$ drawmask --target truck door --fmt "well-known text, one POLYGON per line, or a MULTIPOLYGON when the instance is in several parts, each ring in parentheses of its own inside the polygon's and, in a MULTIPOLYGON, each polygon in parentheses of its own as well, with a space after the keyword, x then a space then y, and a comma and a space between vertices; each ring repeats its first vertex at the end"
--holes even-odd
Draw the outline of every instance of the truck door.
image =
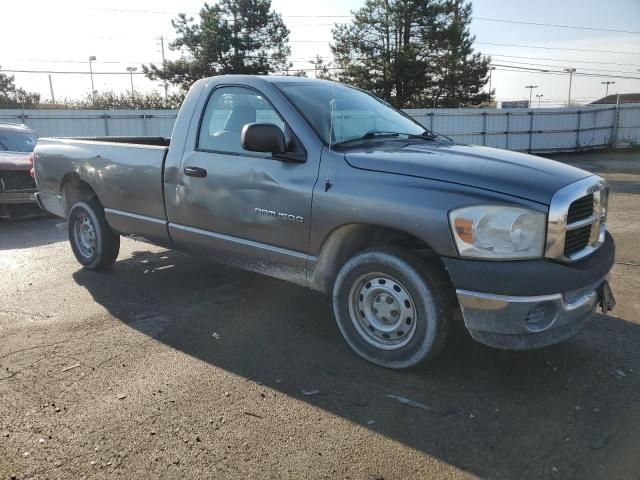
POLYGON ((240 136, 244 125, 255 122, 275 124, 284 131, 289 143, 303 148, 281 116, 263 94, 251 88, 236 86, 219 86, 209 96, 199 124, 195 148, 186 148, 182 160, 176 192, 179 204, 177 218, 171 219, 169 226, 173 240, 178 248, 199 254, 206 253, 221 261, 295 281, 290 275, 305 275, 310 226, 312 190, 317 178, 318 160, 310 159, 302 163, 290 162, 277 159, 266 153, 249 152, 242 148, 240 136))

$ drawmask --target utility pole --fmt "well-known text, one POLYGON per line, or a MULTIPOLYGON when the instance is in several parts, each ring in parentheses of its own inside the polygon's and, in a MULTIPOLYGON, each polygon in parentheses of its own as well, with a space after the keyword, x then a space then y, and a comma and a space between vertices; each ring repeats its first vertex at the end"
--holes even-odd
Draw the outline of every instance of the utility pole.
POLYGON ((51 74, 49 74, 48 77, 50 89, 51 97, 53 106, 56 103, 54 93, 51 74))
MULTIPOLYGON (((159 38, 161 46, 161 52, 163 67, 164 69, 165 63, 165 55, 164 42, 164 38, 165 37, 161 36, 159 38)), ((166 78, 163 82, 164 88, 165 102, 168 102, 168 86, 166 78)))
POLYGON ((575 71, 576 73, 576 68, 565 68, 564 71, 569 73, 570 74, 569 83, 568 98, 567 107, 571 107, 571 94, 572 80, 572 76, 575 71))
POLYGON ((600 83, 603 84, 607 85, 606 86, 605 103, 609 103, 608 102, 607 98, 608 96, 609 85, 617 83, 614 81, 604 81, 600 83))
POLYGON ((496 69, 496 67, 489 67, 489 90, 490 100, 491 102, 492 84, 492 71, 496 69))
POLYGON ((536 94, 536 96, 538 100, 538 107, 541 108, 541 98, 545 95, 541 94, 536 94))
POLYGON ((90 56, 89 59, 90 78, 91 80, 91 88, 92 104, 95 103, 95 92, 93 78, 92 65, 92 61, 96 61, 96 56, 90 56))
POLYGON ((530 90, 530 97, 529 104, 529 108, 532 108, 532 93, 534 88, 538 88, 538 86, 536 85, 529 85, 524 87, 530 90))
POLYGON ((137 67, 130 67, 132 66, 126 68, 126 70, 130 73, 131 87, 131 92, 132 98, 134 95, 133 74, 136 70, 137 72, 137 67))

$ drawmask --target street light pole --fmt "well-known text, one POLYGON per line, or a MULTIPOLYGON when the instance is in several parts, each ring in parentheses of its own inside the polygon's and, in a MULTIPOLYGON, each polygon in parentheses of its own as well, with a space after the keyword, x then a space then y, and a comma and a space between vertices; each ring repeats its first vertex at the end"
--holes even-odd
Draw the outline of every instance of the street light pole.
MULTIPOLYGON (((165 59, 164 38, 163 36, 160 36, 161 48, 162 60, 163 68, 165 67, 166 59, 165 59)), ((163 83, 164 87, 165 104, 166 103, 168 102, 168 84, 166 78, 163 83)))
POLYGON ((525 88, 530 89, 530 95, 529 106, 531 109, 532 103, 532 93, 534 88, 538 88, 538 86, 536 85, 527 85, 529 86, 525 86, 525 88))
POLYGON ((541 94, 536 94, 536 96, 538 100, 539 104, 538 105, 540 109, 541 107, 541 98, 545 95, 541 94))
POLYGON ((609 85, 617 83, 614 81, 604 81, 600 83, 603 84, 607 85, 606 86, 605 103, 608 103, 607 96, 608 98, 608 93, 609 85))
POLYGON ((490 67, 489 70, 489 91, 490 99, 491 101, 492 85, 492 71, 496 69, 496 67, 490 67))
POLYGON ((51 96, 52 101, 52 105, 55 105, 56 102, 55 99, 54 91, 52 81, 52 77, 50 73, 48 76, 51 96))
POLYGON ((91 80, 91 87, 92 103, 95 103, 95 92, 93 78, 92 65, 92 61, 96 61, 96 56, 90 56, 89 59, 90 78, 91 80))
POLYGON ((569 73, 570 74, 569 85, 568 98, 567 107, 571 107, 571 94, 572 80, 572 76, 575 71, 576 73, 576 68, 565 68, 564 71, 569 73))
POLYGON ((127 67, 126 69, 130 74, 131 88, 131 92, 132 98, 134 95, 133 74, 136 70, 137 72, 137 67, 127 67))

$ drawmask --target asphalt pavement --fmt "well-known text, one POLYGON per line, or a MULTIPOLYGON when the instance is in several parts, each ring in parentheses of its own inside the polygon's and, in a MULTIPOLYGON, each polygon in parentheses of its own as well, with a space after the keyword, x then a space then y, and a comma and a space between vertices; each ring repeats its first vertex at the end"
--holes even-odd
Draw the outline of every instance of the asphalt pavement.
POLYGON ((66 228, 60 219, 48 218, 0 223, 0 478, 311 478, 352 479, 517 478, 640 479, 640 252, 640 153, 633 151, 563 155, 556 158, 596 171, 611 180, 609 227, 617 242, 617 258, 611 280, 618 307, 609 315, 595 314, 586 330, 562 344, 535 351, 507 353, 474 343, 462 329, 455 332, 444 353, 422 369, 399 372, 376 367, 357 357, 342 340, 326 296, 283 282, 124 238, 119 260, 109 273, 83 271, 68 246, 66 228))

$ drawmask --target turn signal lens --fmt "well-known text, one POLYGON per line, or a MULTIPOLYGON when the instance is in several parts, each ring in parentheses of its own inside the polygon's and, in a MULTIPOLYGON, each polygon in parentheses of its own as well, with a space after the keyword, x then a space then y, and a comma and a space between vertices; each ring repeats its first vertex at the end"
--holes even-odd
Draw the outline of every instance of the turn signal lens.
POLYGON ((455 229, 458 236, 465 242, 469 243, 473 243, 473 221, 468 219, 462 218, 455 218, 455 229))
POLYGON ((30 176, 35 179, 35 172, 34 168, 35 164, 35 154, 33 153, 31 153, 28 158, 30 165, 31 165, 30 170, 30 176))

